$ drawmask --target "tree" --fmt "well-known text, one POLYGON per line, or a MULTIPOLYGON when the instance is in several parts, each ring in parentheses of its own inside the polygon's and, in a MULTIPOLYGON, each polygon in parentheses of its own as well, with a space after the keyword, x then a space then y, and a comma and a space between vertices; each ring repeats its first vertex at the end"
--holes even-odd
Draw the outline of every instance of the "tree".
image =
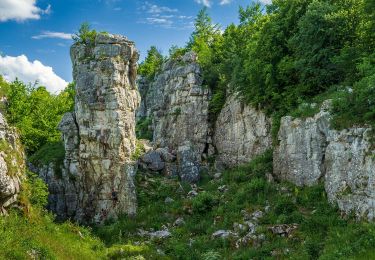
POLYGON ((85 23, 82 23, 77 33, 75 33, 72 37, 72 39, 75 41, 73 42, 89 45, 94 44, 97 33, 96 30, 93 30, 88 22, 83 22, 85 23))
POLYGON ((25 84, 17 80, 10 84, 6 94, 7 100, 6 115, 9 123, 19 128, 21 140, 25 147, 27 154, 30 155, 34 153, 47 143, 52 142, 59 142, 62 134, 58 131, 57 127, 63 115, 67 112, 72 110, 74 105, 74 100, 72 96, 73 83, 68 88, 57 95, 50 94, 44 86, 33 86, 25 84))
POLYGON ((147 53, 147 55, 145 59, 140 65, 138 71, 139 74, 149 79, 149 80, 153 80, 157 72, 159 72, 161 68, 164 58, 160 51, 158 50, 156 46, 151 46, 147 53))

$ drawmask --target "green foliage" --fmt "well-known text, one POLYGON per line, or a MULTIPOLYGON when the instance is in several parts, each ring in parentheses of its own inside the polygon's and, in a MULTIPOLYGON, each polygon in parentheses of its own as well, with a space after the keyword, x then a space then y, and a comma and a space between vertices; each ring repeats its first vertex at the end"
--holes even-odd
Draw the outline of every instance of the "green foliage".
POLYGON ((58 141, 60 142, 52 142, 44 144, 40 149, 28 158, 29 162, 36 166, 51 165, 49 164, 53 163, 55 173, 57 177, 62 177, 62 168, 65 156, 65 148, 62 141, 58 141))
POLYGON ((82 23, 78 31, 75 35, 72 36, 72 39, 75 41, 73 42, 89 45, 93 45, 95 41, 97 34, 96 30, 92 29, 91 28, 90 24, 87 22, 83 22, 85 23, 82 23))
POLYGON ((134 152, 131 156, 131 159, 134 161, 138 160, 145 152, 145 150, 144 146, 142 142, 138 140, 136 140, 136 148, 134 152))
POLYGON ((47 204, 48 196, 48 188, 47 186, 42 179, 41 179, 35 174, 29 171, 26 171, 27 175, 27 177, 22 184, 21 194, 20 195, 22 203, 28 207, 33 206, 31 207, 35 207, 39 209, 43 209, 47 204))
POLYGON ((151 128, 150 128, 152 124, 152 118, 148 117, 143 117, 145 118, 140 118, 136 123, 136 127, 135 129, 137 138, 140 139, 144 139, 152 141, 153 137, 153 133, 151 128))
POLYGON ((368 57, 364 58, 361 64, 359 64, 358 68, 362 76, 362 78, 354 84, 353 88, 350 88, 340 92, 342 93, 338 98, 334 99, 334 103, 333 114, 334 112, 333 124, 335 127, 340 129, 357 125, 366 124, 374 128, 375 126, 375 53, 368 57))
POLYGON ((28 86, 17 80, 9 84, 8 88, 1 88, 5 93, 7 100, 6 115, 9 124, 14 125, 19 131, 21 136, 21 140, 25 147, 26 152, 29 156, 34 153, 44 145, 50 142, 58 142, 60 139, 60 133, 56 128, 64 113, 72 110, 74 105, 74 85, 70 84, 67 89, 58 94, 51 94, 43 87, 28 86))
POLYGON ((337 93, 330 96, 337 98, 334 111, 337 115, 334 123, 339 127, 356 124, 368 124, 372 119, 372 107, 363 98, 367 95, 371 96, 371 74, 363 74, 363 67, 370 62, 375 46, 375 37, 374 6, 371 0, 324 1, 320 0, 293 0, 289 1, 275 0, 265 9, 258 3, 239 9, 240 25, 230 25, 220 34, 218 25, 212 23, 206 8, 200 11, 195 22, 195 29, 191 36, 186 48, 193 50, 198 54, 198 60, 202 68, 204 84, 210 87, 213 95, 210 104, 210 111, 215 117, 220 111, 228 94, 238 92, 242 100, 258 108, 262 108, 277 122, 273 128, 274 137, 277 133, 280 117, 288 114, 305 117, 317 112, 322 101, 316 102, 318 106, 310 106, 317 97, 323 97, 333 89, 338 89, 337 93), (340 86, 353 86, 354 97, 349 93, 343 95, 340 86), (359 114, 358 118, 348 115, 350 109, 345 110, 346 103, 348 108, 354 107, 352 115, 359 114))
POLYGON ((160 52, 155 46, 151 46, 147 53, 146 59, 139 65, 138 72, 141 75, 145 77, 149 80, 153 80, 157 72, 159 72, 161 68, 162 62, 163 64, 164 59, 163 55, 160 52))
POLYGON ((183 56, 188 50, 187 48, 179 47, 175 45, 172 45, 169 50, 169 58, 173 60, 175 60, 183 56))
POLYGON ((213 206, 217 205, 217 201, 215 197, 211 194, 206 192, 201 192, 203 193, 199 193, 197 196, 193 198, 192 203, 192 208, 194 212, 201 213, 199 214, 205 213, 211 210, 213 206))

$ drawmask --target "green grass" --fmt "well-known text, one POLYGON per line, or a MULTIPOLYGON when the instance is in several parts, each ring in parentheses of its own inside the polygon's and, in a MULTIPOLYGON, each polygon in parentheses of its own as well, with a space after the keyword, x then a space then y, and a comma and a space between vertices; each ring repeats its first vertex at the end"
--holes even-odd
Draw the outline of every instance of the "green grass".
MULTIPOLYGON (((40 209, 45 203, 45 190, 34 175, 30 175, 28 184, 24 188, 20 198, 28 197, 30 206, 24 206, 24 213, 13 209, 8 217, 0 217, 0 259, 27 259, 33 257, 40 259, 276 259, 374 259, 375 225, 367 222, 358 223, 350 217, 342 218, 337 208, 328 203, 323 185, 301 188, 288 183, 269 183, 266 179, 266 174, 272 172, 272 150, 247 164, 224 172, 222 178, 216 180, 208 173, 204 173, 198 187, 199 191, 196 197, 189 197, 190 185, 177 180, 143 173, 137 174, 138 214, 133 219, 123 215, 117 222, 108 221, 105 225, 91 228, 80 227, 70 222, 55 223, 51 215, 40 209), (213 239, 211 234, 220 229, 233 230, 233 223, 244 223, 244 214, 251 214, 259 209, 265 214, 259 219, 256 234, 264 236, 265 241, 236 248, 236 238, 220 239, 213 239), (139 229, 148 230, 161 230, 165 224, 173 236, 164 240, 156 239, 152 240, 138 235, 139 229), (283 237, 273 234, 268 228, 277 224, 298 224, 298 228, 288 237, 283 237), (179 216, 186 222, 177 228, 171 226, 179 216), (224 192, 217 190, 224 185, 228 191, 224 192), (169 203, 164 202, 167 197, 174 199, 169 203)), ((245 236, 245 231, 238 233, 245 236)))
POLYGON ((345 219, 341 218, 338 209, 328 203, 323 185, 306 188, 299 188, 288 183, 268 183, 264 174, 272 172, 272 151, 262 155, 247 165, 226 171, 220 180, 216 180, 208 174, 203 177, 199 187, 202 191, 195 198, 188 198, 187 194, 190 190, 189 185, 185 184, 180 185, 176 180, 170 180, 160 176, 149 176, 145 174, 138 174, 138 201, 139 205, 138 214, 134 219, 123 217, 117 222, 108 223, 104 226, 94 228, 94 233, 102 239, 107 246, 112 246, 118 243, 149 243, 149 252, 154 252, 153 259, 273 259, 370 259, 374 257, 375 235, 375 225, 367 223, 357 223, 352 218, 345 219), (243 223, 243 211, 250 213, 261 209, 265 214, 259 221, 257 232, 265 235, 265 240, 261 246, 253 246, 235 247, 236 239, 212 239, 212 233, 220 229, 233 230, 233 223, 243 223), (179 217, 183 217, 185 224, 178 227, 170 227, 172 238, 147 242, 147 238, 141 237, 136 234, 138 229, 151 230, 161 230, 164 225, 172 224, 179 217), (289 237, 281 237, 273 234, 269 231, 269 227, 276 224, 293 224, 299 224, 298 229, 289 237), (228 191, 224 193, 217 190, 221 185, 226 185, 228 191), (173 198, 173 202, 168 204, 164 203, 167 197, 173 198), (162 256, 155 253, 156 248, 162 251, 166 255, 162 256), (269 211, 265 212, 265 206, 269 206, 269 211))
POLYGON ((6 217, 0 217, 0 259, 32 259, 33 255, 37 259, 94 259, 103 258, 106 252, 103 244, 99 239, 92 236, 89 230, 72 224, 68 222, 61 224, 55 224, 52 217, 44 212, 34 213, 34 217, 30 218, 21 213, 13 211, 6 217))

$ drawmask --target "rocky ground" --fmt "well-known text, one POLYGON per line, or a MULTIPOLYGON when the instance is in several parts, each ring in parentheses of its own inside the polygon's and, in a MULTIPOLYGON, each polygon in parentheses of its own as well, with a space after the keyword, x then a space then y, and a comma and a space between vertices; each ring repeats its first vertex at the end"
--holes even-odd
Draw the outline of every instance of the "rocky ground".
POLYGON ((343 251, 352 256, 375 257, 366 249, 375 242, 375 230, 373 225, 356 223, 348 216, 340 216, 339 210, 329 205, 323 186, 319 184, 308 188, 300 188, 288 183, 277 183, 265 177, 272 171, 272 157, 270 151, 246 166, 221 173, 205 173, 198 184, 184 184, 175 179, 169 179, 151 172, 140 172, 137 179, 139 209, 136 218, 123 217, 116 222, 108 222, 105 226, 96 228, 94 232, 110 246, 121 242, 143 247, 143 251, 135 252, 124 248, 118 251, 118 256, 125 257, 136 256, 148 259, 311 259, 340 259, 343 251), (356 237, 359 232, 364 232, 359 242, 356 237), (367 240, 362 240, 365 236, 367 240))

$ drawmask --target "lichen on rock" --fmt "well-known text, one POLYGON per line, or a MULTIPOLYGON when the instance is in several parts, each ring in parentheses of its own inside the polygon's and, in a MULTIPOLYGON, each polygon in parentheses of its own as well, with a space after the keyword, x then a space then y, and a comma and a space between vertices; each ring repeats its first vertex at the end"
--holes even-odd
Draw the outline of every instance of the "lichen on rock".
POLYGON ((73 113, 67 113, 63 118, 59 126, 62 133, 66 153, 61 176, 57 176, 52 167, 48 166, 39 174, 47 181, 51 193, 50 198, 50 208, 54 210, 60 218, 71 218, 77 221, 87 223, 101 223, 108 218, 116 218, 121 214, 135 215, 136 211, 136 200, 135 187, 133 181, 136 169, 132 160, 132 155, 136 148, 135 125, 135 111, 139 105, 140 99, 135 80, 139 54, 133 42, 122 36, 99 33, 96 37, 94 44, 75 43, 71 48, 71 57, 73 65, 73 76, 76 86, 75 107, 73 113))
POLYGON ((13 204, 17 202, 17 198, 20 191, 21 183, 22 179, 25 178, 25 158, 22 146, 21 146, 18 135, 15 129, 11 127, 7 124, 6 120, 0 111, 0 214, 6 213, 6 209, 13 204))

